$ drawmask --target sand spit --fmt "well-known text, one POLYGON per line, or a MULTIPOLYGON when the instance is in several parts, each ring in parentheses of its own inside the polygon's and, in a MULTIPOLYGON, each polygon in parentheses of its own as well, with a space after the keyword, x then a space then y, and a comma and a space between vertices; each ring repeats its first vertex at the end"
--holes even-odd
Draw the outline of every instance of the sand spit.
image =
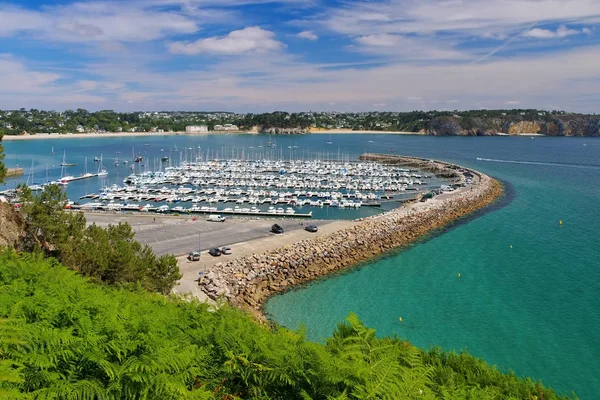
POLYGON ((267 298, 275 293, 286 291, 290 288, 357 265, 396 248, 409 244, 425 234, 491 203, 502 194, 502 187, 497 181, 479 172, 448 163, 401 156, 365 154, 360 159, 418 167, 441 175, 454 177, 456 183, 465 183, 465 174, 474 176, 473 183, 424 202, 415 202, 382 214, 365 219, 352 226, 318 238, 304 240, 275 250, 250 255, 215 265, 207 271, 199 283, 201 290, 213 299, 224 297, 232 304, 248 311, 260 319, 264 319, 262 308, 267 298))

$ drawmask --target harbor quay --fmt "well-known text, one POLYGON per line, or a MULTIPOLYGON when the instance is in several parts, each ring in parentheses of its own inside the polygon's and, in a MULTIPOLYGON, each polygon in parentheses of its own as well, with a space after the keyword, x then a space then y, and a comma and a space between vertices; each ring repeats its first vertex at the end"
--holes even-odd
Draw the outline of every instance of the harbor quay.
POLYGON ((430 198, 424 197, 387 212, 345 225, 325 235, 306 239, 265 251, 257 247, 254 253, 216 263, 204 271, 198 282, 200 291, 207 297, 213 299, 223 298, 239 308, 247 310, 258 318, 263 320, 262 308, 267 298, 271 295, 335 272, 352 267, 412 242, 427 233, 494 202, 504 192, 500 183, 486 175, 474 170, 440 161, 398 156, 376 155, 362 155, 366 158, 376 159, 384 163, 411 163, 451 178, 458 189, 430 198))

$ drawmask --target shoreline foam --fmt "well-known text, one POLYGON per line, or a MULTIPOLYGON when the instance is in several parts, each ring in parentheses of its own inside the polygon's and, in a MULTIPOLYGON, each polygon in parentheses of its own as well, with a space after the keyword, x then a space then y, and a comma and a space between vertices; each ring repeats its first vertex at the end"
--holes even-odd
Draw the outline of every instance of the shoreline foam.
POLYGON ((453 173, 465 179, 458 171, 468 171, 476 177, 477 183, 426 201, 416 203, 365 219, 352 226, 319 238, 305 240, 274 250, 250 255, 216 265, 206 272, 199 288, 212 299, 223 297, 235 306, 248 311, 259 319, 264 320, 262 309, 266 300, 272 295, 345 269, 352 268, 392 250, 416 241, 424 235, 494 202, 503 192, 501 183, 477 171, 448 163, 401 156, 377 155, 364 155, 360 157, 383 162, 396 162, 403 165, 426 167, 430 171, 445 175, 453 173))

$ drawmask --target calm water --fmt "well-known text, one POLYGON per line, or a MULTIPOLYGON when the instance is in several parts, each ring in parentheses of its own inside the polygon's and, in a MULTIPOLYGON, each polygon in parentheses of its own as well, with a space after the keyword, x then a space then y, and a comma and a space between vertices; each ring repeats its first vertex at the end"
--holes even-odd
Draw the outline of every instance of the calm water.
MULTIPOLYGON (((396 334, 421 347, 438 345, 446 349, 463 349, 503 368, 539 379, 561 391, 575 390, 581 399, 597 399, 600 388, 597 372, 600 368, 600 220, 597 208, 600 197, 600 138, 520 138, 504 137, 474 138, 365 135, 333 135, 333 145, 326 146, 327 136, 276 138, 285 155, 288 145, 298 145, 293 158, 329 152, 330 157, 340 153, 355 157, 365 151, 389 152, 448 160, 473 167, 509 183, 515 195, 508 205, 435 237, 346 274, 327 279, 271 299, 266 309, 275 321, 292 329, 304 323, 311 338, 317 340, 330 335, 336 324, 352 311, 381 335, 396 334)), ((45 178, 45 164, 53 162, 58 165, 66 149, 68 162, 82 163, 85 156, 93 158, 103 152, 104 159, 112 161, 118 150, 130 160, 134 144, 139 153, 167 150, 175 146, 216 150, 248 149, 268 140, 265 136, 206 136, 191 139, 175 137, 53 140, 33 142, 5 142, 8 165, 30 166, 32 155, 36 157, 36 177, 45 178), (52 145, 55 151, 54 157, 49 156, 52 145)), ((109 170, 112 180, 117 172, 109 170)))

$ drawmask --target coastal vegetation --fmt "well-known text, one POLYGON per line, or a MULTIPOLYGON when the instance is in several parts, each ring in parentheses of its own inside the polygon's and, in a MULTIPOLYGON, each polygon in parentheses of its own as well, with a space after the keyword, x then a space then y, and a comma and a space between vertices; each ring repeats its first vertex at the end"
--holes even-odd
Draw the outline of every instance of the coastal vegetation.
POLYGON ((21 210, 24 219, 25 235, 20 247, 27 252, 42 252, 46 255, 54 257, 62 263, 94 281, 113 285, 138 286, 146 290, 168 294, 181 277, 176 258, 172 255, 156 256, 150 247, 142 245, 134 239, 134 233, 130 225, 122 223, 104 228, 93 225, 87 226, 83 213, 72 213, 64 210, 68 200, 65 193, 58 185, 47 185, 40 195, 35 195, 26 187, 20 187, 23 204, 21 210))
POLYGON ((92 112, 82 109, 62 111, 20 110, 0 110, 0 134, 18 135, 24 132, 33 133, 137 132, 185 131, 186 125, 206 125, 210 131, 217 125, 232 124, 243 130, 257 129, 262 132, 277 133, 298 133, 307 132, 309 128, 318 129, 370 130, 379 131, 400 131, 436 135, 482 135, 532 133, 562 136, 600 136, 600 116, 530 109, 450 111, 373 112, 344 113, 340 112, 306 112, 292 113, 276 111, 271 113, 251 114, 239 114, 224 112, 132 112, 124 113, 107 110, 92 112))
POLYGON ((350 315, 323 344, 307 341, 302 332, 262 326, 241 311, 226 305, 213 309, 194 300, 174 298, 138 290, 126 290, 94 284, 53 260, 38 254, 18 254, 8 249, 0 254, 0 398, 15 399, 308 399, 554 399, 565 398, 535 382, 499 370, 466 353, 446 353, 439 349, 421 350, 397 338, 376 338, 375 331, 362 325, 356 315, 350 315))

